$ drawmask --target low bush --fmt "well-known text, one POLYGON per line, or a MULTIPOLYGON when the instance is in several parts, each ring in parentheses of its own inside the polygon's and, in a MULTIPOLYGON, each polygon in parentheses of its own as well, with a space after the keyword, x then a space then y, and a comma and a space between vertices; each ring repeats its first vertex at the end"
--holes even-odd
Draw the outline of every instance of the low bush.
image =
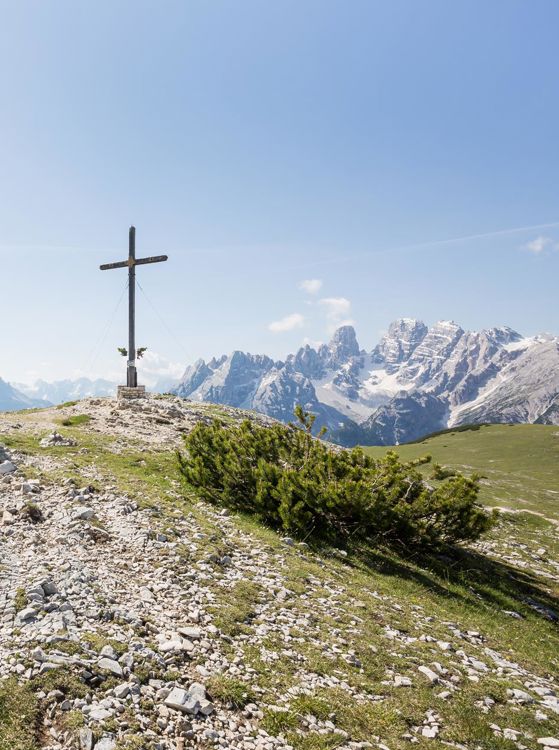
POLYGON ((433 466, 431 477, 432 479, 440 481, 448 478, 457 475, 457 471, 451 468, 444 467, 439 464, 435 463, 433 466))
POLYGON ((61 420, 60 423, 63 426, 77 426, 87 424, 92 420, 92 416, 85 414, 80 414, 67 417, 61 420))
POLYGON ((226 427, 217 420, 210 424, 199 423, 184 439, 185 452, 178 454, 180 471, 188 485, 195 488, 202 498, 211 503, 254 515, 267 525, 302 539, 316 539, 339 544, 352 539, 382 540, 393 544, 439 546, 477 538, 492 525, 492 517, 477 503, 478 481, 457 474, 433 489, 412 465, 401 463, 393 451, 380 460, 366 456, 361 449, 335 450, 310 435, 312 416, 299 409, 297 413, 301 427, 276 424, 267 428, 247 420, 237 426, 226 427))
POLYGON ((23 508, 21 512, 22 516, 28 519, 33 523, 40 523, 44 520, 44 516, 42 511, 40 507, 35 503, 31 502, 27 502, 23 508))

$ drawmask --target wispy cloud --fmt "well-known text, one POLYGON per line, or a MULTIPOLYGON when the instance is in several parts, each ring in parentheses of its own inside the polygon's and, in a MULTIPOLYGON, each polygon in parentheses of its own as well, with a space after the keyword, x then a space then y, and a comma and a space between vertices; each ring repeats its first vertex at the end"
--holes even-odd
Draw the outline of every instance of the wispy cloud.
POLYGON ((155 352, 148 350, 138 362, 138 368, 148 385, 153 385, 159 380, 165 379, 174 380, 178 380, 181 376, 184 370, 184 364, 176 363, 169 360, 165 357, 155 352))
POLYGON ((313 295, 317 294, 320 290, 323 284, 322 280, 318 279, 307 279, 309 280, 304 280, 299 283, 299 289, 300 289, 309 294, 313 295))
POLYGON ((304 322, 304 316, 299 313, 292 313, 277 321, 271 322, 268 326, 269 330, 276 333, 290 331, 303 326, 304 322))
POLYGON ((534 254, 538 255, 542 253, 546 248, 553 244, 553 240, 551 238, 541 235, 529 242, 525 245, 525 249, 534 254))
POLYGON ((338 318, 343 317, 349 314, 351 309, 351 303, 347 298, 341 297, 331 297, 327 298, 321 298, 318 303, 326 309, 326 313, 329 318, 338 318))
POLYGON ((344 325, 353 325, 354 322, 351 318, 351 303, 346 297, 330 297, 326 298, 321 298, 318 302, 324 309, 326 313, 326 317, 329 323, 328 330, 331 332, 337 328, 344 325))
POLYGON ((559 252, 559 242, 547 236, 540 235, 533 240, 524 245, 524 249, 535 255, 540 255, 549 250, 559 252))
POLYGON ((302 346, 304 346, 308 345, 312 348, 318 350, 320 346, 324 345, 324 341, 312 339, 308 337, 304 337, 302 342, 302 346))

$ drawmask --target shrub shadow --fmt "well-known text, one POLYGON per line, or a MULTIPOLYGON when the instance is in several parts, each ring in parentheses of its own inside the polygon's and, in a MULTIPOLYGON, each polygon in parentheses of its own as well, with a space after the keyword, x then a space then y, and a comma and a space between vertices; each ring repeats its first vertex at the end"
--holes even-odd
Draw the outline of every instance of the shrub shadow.
POLYGON ((475 550, 458 547, 452 548, 444 553, 426 553, 419 550, 409 550, 400 555, 389 549, 362 547, 350 554, 345 562, 353 568, 373 570, 382 574, 409 580, 442 597, 458 599, 471 605, 484 605, 500 611, 504 610, 515 611, 524 617, 532 615, 559 624, 559 599, 546 588, 546 582, 531 573, 504 562, 490 558, 475 550))

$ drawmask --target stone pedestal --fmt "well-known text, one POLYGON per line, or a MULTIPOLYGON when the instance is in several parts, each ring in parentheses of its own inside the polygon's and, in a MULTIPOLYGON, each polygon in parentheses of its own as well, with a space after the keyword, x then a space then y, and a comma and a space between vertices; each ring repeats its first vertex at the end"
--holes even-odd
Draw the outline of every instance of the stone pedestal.
POLYGON ((124 399, 130 399, 145 398, 146 396, 145 386, 141 385, 141 386, 132 387, 124 386, 118 386, 117 393, 117 397, 119 400, 124 399))

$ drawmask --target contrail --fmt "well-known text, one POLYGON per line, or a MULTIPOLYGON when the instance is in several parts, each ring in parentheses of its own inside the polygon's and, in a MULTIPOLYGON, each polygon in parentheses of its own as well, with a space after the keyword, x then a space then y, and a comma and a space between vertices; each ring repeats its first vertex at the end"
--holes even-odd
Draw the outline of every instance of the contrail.
POLYGON ((475 239, 526 232, 538 229, 553 228, 559 226, 559 222, 553 222, 551 223, 539 224, 535 225, 498 230, 490 232, 476 234, 436 241, 420 243, 402 248, 397 249, 407 249, 407 247, 416 247, 455 243, 475 239))
POLYGON ((325 260, 309 261, 308 263, 290 267, 290 270, 296 270, 309 267, 332 264, 354 260, 361 258, 416 249, 454 244, 472 240, 509 235, 542 229, 554 228, 559 227, 559 222, 549 222, 540 224, 497 230, 489 232, 467 235, 439 240, 426 241, 412 244, 362 252, 357 254, 334 257, 325 260))

